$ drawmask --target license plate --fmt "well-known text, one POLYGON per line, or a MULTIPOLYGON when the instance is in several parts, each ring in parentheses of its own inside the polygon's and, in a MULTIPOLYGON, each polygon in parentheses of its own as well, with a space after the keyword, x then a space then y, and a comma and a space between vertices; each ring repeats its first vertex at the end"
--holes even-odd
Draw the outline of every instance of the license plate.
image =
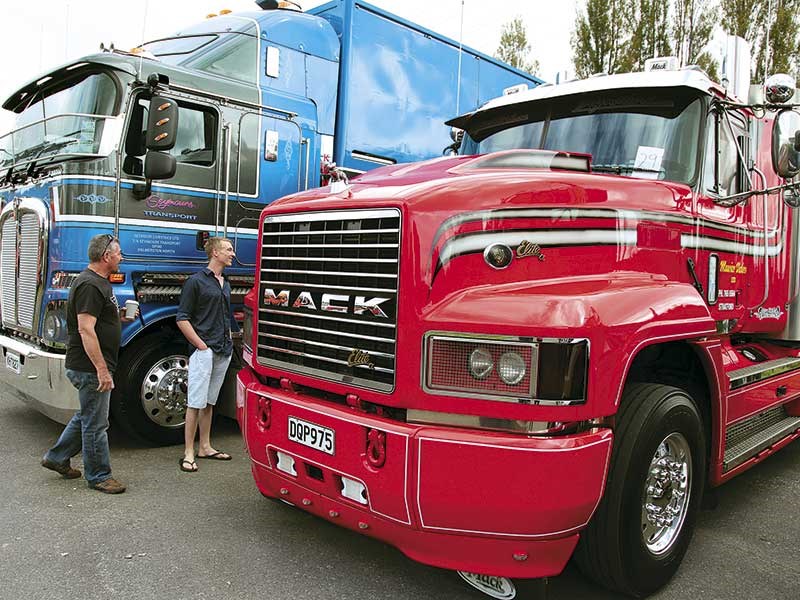
POLYGON ((13 371, 17 374, 21 374, 21 369, 20 356, 11 352, 7 352, 5 357, 5 361, 6 367, 13 371))
POLYGON ((326 428, 294 417, 288 416, 288 439, 311 448, 333 455, 335 454, 335 433, 332 429, 326 428))

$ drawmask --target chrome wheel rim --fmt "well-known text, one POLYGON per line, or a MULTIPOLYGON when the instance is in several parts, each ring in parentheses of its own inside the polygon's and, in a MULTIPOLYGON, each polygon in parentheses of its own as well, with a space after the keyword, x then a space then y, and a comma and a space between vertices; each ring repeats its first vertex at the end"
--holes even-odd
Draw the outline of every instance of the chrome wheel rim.
POLYGON ((692 476, 692 461, 691 448, 686 438, 681 433, 675 432, 665 437, 658 446, 649 466, 642 497, 641 522, 642 540, 648 551, 655 555, 660 555, 667 552, 673 547, 680 535, 688 510, 690 500, 692 476))
POLYGON ((141 400, 144 412, 151 421, 160 427, 171 428, 178 428, 184 425, 187 402, 188 376, 188 358, 183 355, 172 355, 163 358, 153 365, 145 375, 141 388, 141 400))

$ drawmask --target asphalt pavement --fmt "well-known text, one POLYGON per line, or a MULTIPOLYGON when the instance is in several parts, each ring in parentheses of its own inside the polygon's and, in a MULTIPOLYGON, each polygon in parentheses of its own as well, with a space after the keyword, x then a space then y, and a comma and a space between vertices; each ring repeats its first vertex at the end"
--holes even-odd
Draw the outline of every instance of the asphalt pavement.
MULTIPOLYGON (((67 481, 38 465, 43 453, 63 428, 5 392, 0 391, 0 437, 3 469, 0 490, 0 600, 123 599, 373 600, 377 598, 457 600, 485 598, 462 583, 453 573, 415 563, 391 547, 307 515, 294 508, 266 500, 256 491, 236 423, 224 418, 215 423, 212 440, 216 447, 235 456, 231 462, 198 461, 199 473, 191 474, 178 471, 181 447, 144 448, 113 428, 110 434, 113 474, 129 486, 125 495, 111 496, 87 489, 84 479, 67 481)), ((795 443, 720 489, 718 507, 701 513, 695 538, 678 574, 666 588, 650 598, 657 600, 702 599, 799 600, 800 591, 800 444, 795 443)), ((564 574, 550 581, 549 600, 610 600, 618 598, 587 581, 570 565, 564 574)))

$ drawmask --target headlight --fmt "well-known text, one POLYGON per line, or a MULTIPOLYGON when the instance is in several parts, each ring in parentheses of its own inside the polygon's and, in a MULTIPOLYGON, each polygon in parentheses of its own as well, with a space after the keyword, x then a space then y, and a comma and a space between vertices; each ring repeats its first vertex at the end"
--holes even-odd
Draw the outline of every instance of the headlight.
POLYGON ((494 366, 492 356, 488 351, 479 348, 475 350, 470 354, 469 363, 469 369, 471 374, 475 379, 482 380, 489 376, 494 366))
POLYGON ((522 380, 526 373, 526 366, 525 362, 521 356, 515 352, 506 352, 500 358, 498 365, 498 374, 502 381, 508 385, 516 385, 522 380))
POLYGON ((42 335, 45 344, 53 346, 65 346, 67 341, 66 310, 66 301, 55 301, 49 303, 46 310, 43 326, 42 335))
POLYGON ((422 375, 423 390, 431 393, 519 403, 562 405, 580 404, 585 402, 588 365, 589 340, 574 338, 549 339, 545 338, 525 338, 506 336, 479 336, 472 334, 429 332, 424 337, 424 367, 422 375))

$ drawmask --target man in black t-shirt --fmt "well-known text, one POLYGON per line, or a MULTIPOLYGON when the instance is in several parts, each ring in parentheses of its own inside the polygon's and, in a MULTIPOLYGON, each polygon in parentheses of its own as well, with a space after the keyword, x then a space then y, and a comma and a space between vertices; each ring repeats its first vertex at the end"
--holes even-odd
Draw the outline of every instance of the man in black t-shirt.
POLYGON ((107 435, 110 394, 114 387, 113 374, 116 368, 121 336, 121 320, 127 320, 122 315, 108 277, 117 271, 122 258, 119 242, 109 234, 93 236, 88 247, 89 266, 80 273, 71 286, 67 307, 67 321, 68 339, 65 364, 66 376, 78 391, 80 408, 68 423, 55 445, 46 453, 41 462, 44 467, 53 470, 70 479, 80 477, 82 473, 70 466, 70 459, 82 450, 85 474, 89 487, 105 493, 116 494, 124 492, 126 487, 111 476, 110 455, 107 435))

